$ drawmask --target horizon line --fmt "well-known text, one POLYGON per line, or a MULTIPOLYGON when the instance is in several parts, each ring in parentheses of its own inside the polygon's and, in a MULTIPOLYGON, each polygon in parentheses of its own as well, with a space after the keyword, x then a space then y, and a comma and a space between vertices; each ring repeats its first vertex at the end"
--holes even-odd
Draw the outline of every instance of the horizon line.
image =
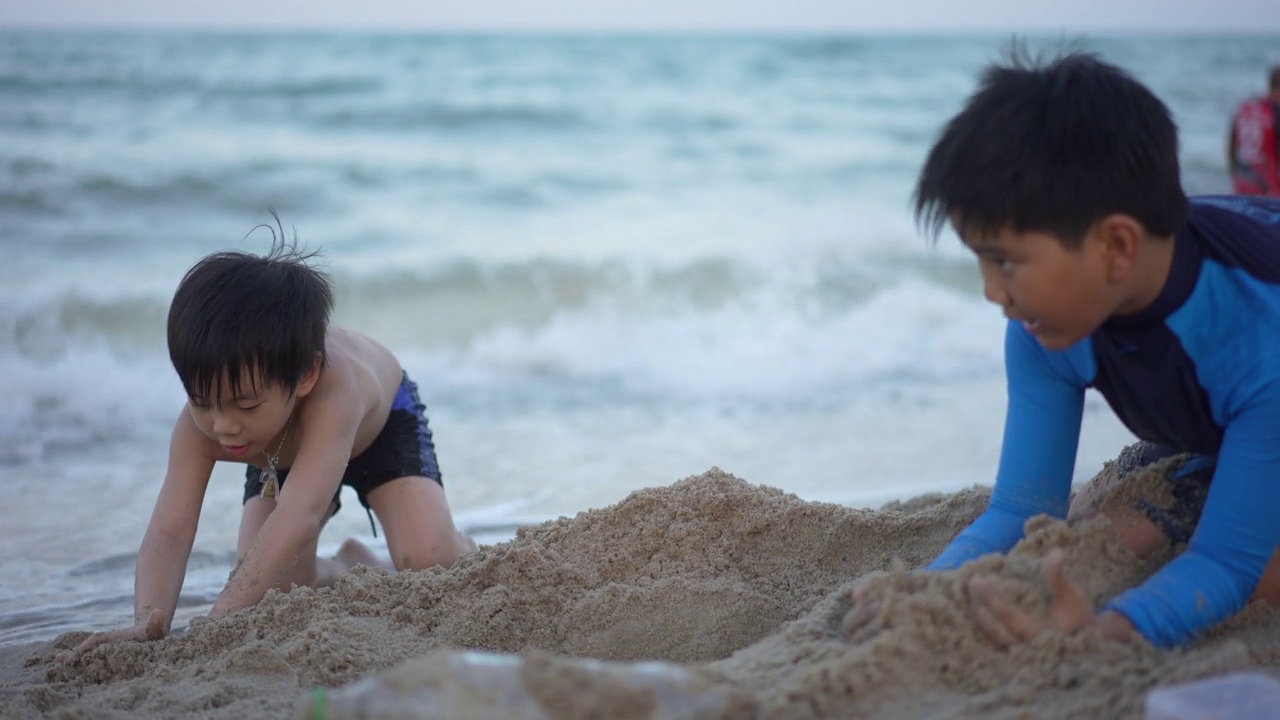
POLYGON ((1243 26, 1208 27, 1198 26, 1139 27, 1119 26, 1040 26, 1003 27, 974 25, 943 27, 869 26, 861 27, 801 26, 779 27, 753 26, 726 27, 708 26, 600 26, 596 27, 565 25, 476 26, 397 25, 374 23, 362 24, 249 22, 245 23, 97 22, 77 23, 61 21, 9 23, 0 18, 0 30, 39 31, 170 31, 253 32, 381 32, 393 34, 538 35, 873 35, 902 35, 933 36, 1026 34, 1039 36, 1083 34, 1100 35, 1179 35, 1280 36, 1280 22, 1273 27, 1243 26))

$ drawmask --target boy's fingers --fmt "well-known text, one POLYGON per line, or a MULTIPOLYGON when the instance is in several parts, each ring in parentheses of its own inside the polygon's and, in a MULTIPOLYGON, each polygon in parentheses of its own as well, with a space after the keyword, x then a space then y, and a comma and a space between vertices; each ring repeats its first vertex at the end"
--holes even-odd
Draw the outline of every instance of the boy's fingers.
POLYGON ((164 614, 159 610, 152 610, 148 617, 145 625, 144 634, 145 639, 150 640, 158 640, 162 638, 166 635, 165 621, 164 614))
POLYGON ((93 648, 103 644, 111 640, 113 635, 121 631, 105 632, 95 633, 85 640, 72 651, 76 655, 81 654, 93 648))
POLYGON ((90 650, 104 644, 126 639, 159 640, 167 634, 166 624, 164 614, 159 610, 152 610, 147 616, 145 623, 125 628, 95 633, 91 635, 70 651, 55 656, 55 662, 72 662, 90 650))
POLYGON ((120 640, 143 637, 147 639, 157 639, 164 636, 162 615, 158 627, 160 635, 152 637, 150 619, 147 628, 136 626, 109 631, 94 633, 69 652, 56 656, 55 660, 59 662, 70 662, 76 660, 85 653, 101 645, 120 640))
POLYGON ((1026 641, 1034 637, 1044 629, 1032 616, 1018 608, 1005 602, 995 594, 988 581, 979 577, 974 577, 969 584, 977 602, 974 607, 975 616, 987 631, 1004 646, 1026 641))
POLYGON ((55 661, 60 662, 71 662, 79 658, 82 654, 108 640, 104 637, 108 633, 95 633, 87 638, 74 648, 64 653, 61 653, 56 656, 55 661))
POLYGON ((1076 632, 1089 623, 1093 613, 1093 608, 1077 586, 1067 577, 1064 567, 1064 555, 1061 550, 1054 550, 1045 559, 1043 570, 1045 581, 1052 595, 1054 614, 1060 624, 1066 625, 1058 629, 1068 632, 1076 632))
POLYGON ((857 604, 846 614, 842 624, 842 630, 847 635, 852 635, 869 623, 873 618, 879 606, 878 602, 870 601, 864 601, 857 604))
POLYGON ((1043 628, 1032 616, 1013 605, 1007 603, 994 595, 990 595, 987 600, 986 606, 991 613, 1010 630, 1013 635, 1023 642, 1029 640, 1041 632, 1043 628))
POLYGON ((1010 647, 1018 642, 1009 629, 1002 625, 986 607, 980 604, 973 607, 972 612, 980 630, 992 644, 1002 649, 1010 647))
POLYGON ((1078 594, 1074 586, 1067 577, 1063 567, 1064 555, 1061 550, 1055 549, 1048 554, 1043 565, 1043 575, 1054 598, 1059 599, 1071 597, 1078 594))

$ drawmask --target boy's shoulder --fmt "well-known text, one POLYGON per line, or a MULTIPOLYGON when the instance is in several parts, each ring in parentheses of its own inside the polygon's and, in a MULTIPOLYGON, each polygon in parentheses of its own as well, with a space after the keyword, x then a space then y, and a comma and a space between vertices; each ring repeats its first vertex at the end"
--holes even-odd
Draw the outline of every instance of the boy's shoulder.
POLYGON ((1280 380, 1280 365, 1267 359, 1280 354, 1280 201, 1238 196, 1209 196, 1194 198, 1189 224, 1176 240, 1187 247, 1175 249, 1175 265, 1165 289, 1170 308, 1162 325, 1166 326, 1176 344, 1170 346, 1170 358, 1186 355, 1197 369, 1199 383, 1206 388, 1238 387, 1265 379, 1280 380))
POLYGON ((375 400, 394 393, 403 376, 403 370, 396 356, 384 345, 364 334, 347 328, 332 327, 326 340, 326 367, 322 377, 325 389, 336 392, 336 397, 363 404, 363 400, 375 400))
POLYGON ((1280 200, 1247 196, 1231 196, 1217 195, 1192 198, 1190 217, 1186 228, 1177 240, 1190 246, 1175 256, 1175 262, 1194 263, 1198 274, 1203 271, 1202 263, 1196 262, 1201 258, 1221 267, 1263 283, 1280 285, 1280 200))
POLYGON ((1193 221, 1199 216, 1210 221, 1226 217, 1239 216, 1263 225, 1264 232, 1280 233, 1280 198, 1242 195, 1201 195, 1190 198, 1191 214, 1193 221))
POLYGON ((376 365, 391 363, 399 365, 394 353, 385 345, 366 334, 350 328, 339 326, 331 326, 327 334, 325 344, 327 354, 333 364, 346 362, 360 364, 367 363, 376 365))

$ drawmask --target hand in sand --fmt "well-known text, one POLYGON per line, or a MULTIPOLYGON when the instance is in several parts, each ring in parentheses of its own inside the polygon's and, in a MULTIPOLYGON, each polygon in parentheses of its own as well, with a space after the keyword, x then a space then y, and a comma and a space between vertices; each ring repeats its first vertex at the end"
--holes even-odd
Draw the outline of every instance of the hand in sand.
POLYGON ((909 595, 923 591, 929 586, 930 578, 928 572, 909 572, 890 577, 884 576, 864 579, 851 591, 852 607, 846 614, 841 624, 842 630, 855 643, 865 640, 876 633, 883 625, 873 622, 894 599, 894 595, 909 595))
POLYGON ((881 600, 869 598, 865 586, 854 587, 851 593, 853 606, 846 615, 842 622, 842 631, 854 642, 859 642, 863 639, 873 620, 880 611, 882 604, 881 600))
POLYGON ((143 640, 147 641, 158 640, 164 637, 167 633, 164 613, 158 609, 152 609, 143 621, 133 626, 110 631, 96 633, 90 636, 70 652, 56 655, 55 662, 72 662, 94 647, 123 640, 143 640))
POLYGON ((980 628, 994 645, 1004 648, 1027 641, 1045 631, 1055 631, 1066 634, 1076 633, 1094 623, 1093 607, 1081 590, 1068 579, 1063 568, 1064 554, 1059 550, 1053 550, 1044 560, 1042 570, 1048 593, 1050 606, 1047 618, 1040 620, 1023 610, 1007 603, 997 596, 990 580, 980 576, 973 577, 968 584, 974 601, 971 610, 980 628))

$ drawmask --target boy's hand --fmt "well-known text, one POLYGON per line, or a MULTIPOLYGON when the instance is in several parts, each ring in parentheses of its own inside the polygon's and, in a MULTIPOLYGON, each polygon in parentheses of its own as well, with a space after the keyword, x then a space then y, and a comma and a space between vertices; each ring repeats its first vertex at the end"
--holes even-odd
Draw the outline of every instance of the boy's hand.
POLYGON ((882 603, 880 599, 873 599, 869 597, 865 587, 860 586, 851 590, 852 607, 843 620, 841 630, 855 643, 862 641, 868 633, 862 631, 870 629, 872 621, 880 611, 882 603))
POLYGON ((1003 649, 1028 640, 1045 631, 1055 631, 1066 634, 1072 634, 1097 623, 1104 636, 1113 639, 1124 639, 1133 633, 1130 625, 1125 628, 1113 627, 1118 616, 1113 613, 1106 613, 1095 619, 1092 606, 1083 593, 1066 575, 1063 566, 1063 552, 1054 549, 1045 559, 1042 570, 1049 595, 1049 613, 1046 619, 1040 620, 1023 610, 1007 603, 997 596, 990 581, 982 577, 973 577, 968 584, 974 600, 972 612, 980 628, 992 643, 1003 649))
POLYGON ((899 597, 909 596, 927 590, 931 581, 931 575, 926 572, 898 572, 894 574, 863 578, 851 591, 852 606, 842 620, 841 631, 855 643, 863 642, 879 632, 885 626, 882 614, 899 597))
POLYGON ((164 613, 158 609, 152 609, 143 621, 133 626, 110 631, 101 632, 93 634, 68 653, 63 653, 56 656, 55 662, 73 662, 86 652, 97 646, 122 640, 135 640, 150 641, 162 639, 167 633, 164 613))

